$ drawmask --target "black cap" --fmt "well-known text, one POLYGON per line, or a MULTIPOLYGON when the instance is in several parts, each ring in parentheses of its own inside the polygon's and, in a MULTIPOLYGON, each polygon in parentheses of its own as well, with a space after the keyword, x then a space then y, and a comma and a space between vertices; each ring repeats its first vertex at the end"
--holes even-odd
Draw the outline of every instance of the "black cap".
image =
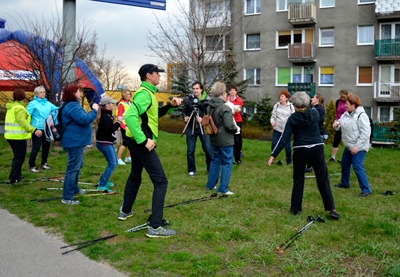
POLYGON ((145 77, 147 73, 160 72, 165 72, 165 70, 161 69, 159 69, 156 65, 152 64, 146 64, 140 67, 139 72, 140 77, 145 77))

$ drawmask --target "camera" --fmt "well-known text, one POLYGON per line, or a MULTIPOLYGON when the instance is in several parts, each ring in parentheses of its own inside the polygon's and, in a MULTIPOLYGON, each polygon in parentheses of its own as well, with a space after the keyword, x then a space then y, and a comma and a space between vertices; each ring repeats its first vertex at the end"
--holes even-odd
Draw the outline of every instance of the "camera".
POLYGON ((191 96, 191 100, 193 108, 196 112, 198 111, 199 103, 199 99, 197 97, 191 96))

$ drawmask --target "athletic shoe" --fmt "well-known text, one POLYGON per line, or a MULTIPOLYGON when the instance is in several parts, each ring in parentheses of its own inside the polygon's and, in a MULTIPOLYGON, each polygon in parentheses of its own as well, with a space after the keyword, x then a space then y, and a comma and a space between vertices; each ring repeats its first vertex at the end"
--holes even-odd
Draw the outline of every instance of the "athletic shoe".
POLYGON ((341 217, 340 214, 337 213, 336 210, 331 210, 330 213, 330 217, 334 219, 339 219, 341 217))
POLYGON ((131 157, 127 158, 126 157, 124 161, 126 162, 124 163, 131 162, 132 162, 131 157))
MULTIPOLYGON (((213 190, 217 189, 216 185, 213 189, 213 190)), ((204 189, 209 190, 210 190, 212 189, 206 188, 204 189)))
POLYGON ((69 205, 79 205, 80 203, 79 201, 74 199, 73 200, 69 200, 63 199, 62 198, 61 203, 69 205))
POLYGON ((227 192, 222 194, 229 195, 234 195, 234 193, 230 191, 227 192))
POLYGON ((287 162, 286 166, 290 166, 292 163, 293 162, 287 162))
POLYGON ((155 238, 158 237, 167 237, 172 236, 176 234, 176 231, 171 230, 164 226, 161 226, 156 229, 153 229, 150 225, 146 234, 147 237, 155 238))
POLYGON ((41 167, 42 169, 49 170, 54 169, 51 167, 46 163, 44 164, 42 164, 41 167))
POLYGON ((76 193, 74 194, 77 195, 84 195, 88 192, 87 191, 86 189, 81 189, 76 193))
POLYGON ((310 168, 305 168, 305 172, 307 173, 311 173, 314 171, 310 168))
POLYGON ((102 187, 99 185, 97 188, 98 191, 105 191, 109 193, 113 191, 112 190, 106 186, 102 187))
POLYGON ((40 173, 43 172, 35 167, 31 167, 29 170, 30 172, 35 173, 40 173))
POLYGON ((195 172, 189 172, 189 176, 191 177, 195 177, 195 172))
POLYGON ((106 186, 109 187, 111 187, 115 185, 109 181, 108 180, 106 186))
POLYGON ((243 158, 244 156, 243 152, 242 151, 241 149, 240 154, 240 158, 243 158))
POLYGON ((118 219, 124 221, 128 218, 133 216, 133 212, 132 211, 128 213, 125 213, 121 211, 120 212, 118 216, 118 219))
POLYGON ((335 162, 337 160, 334 158, 332 158, 328 161, 331 162, 335 162))
POLYGON ((26 185, 28 184, 24 182, 23 183, 20 179, 18 180, 10 180, 9 185, 11 186, 15 184, 26 185))
POLYGON ((126 163, 121 160, 123 159, 118 159, 118 165, 126 165, 126 163))
POLYGON ((241 161, 237 161, 237 165, 242 165, 242 162, 241 161))
POLYGON ((350 186, 345 186, 341 184, 337 184, 333 186, 339 188, 344 188, 348 189, 349 187, 350 186))
POLYGON ((358 194, 358 197, 367 197, 368 195, 372 195, 372 193, 363 192, 363 193, 358 194))

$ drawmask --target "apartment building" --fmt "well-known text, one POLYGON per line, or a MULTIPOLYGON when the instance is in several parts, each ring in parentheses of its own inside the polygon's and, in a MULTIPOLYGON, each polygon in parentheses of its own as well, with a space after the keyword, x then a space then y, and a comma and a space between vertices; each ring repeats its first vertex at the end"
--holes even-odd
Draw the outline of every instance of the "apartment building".
POLYGON ((312 96, 316 91, 325 95, 327 102, 338 99, 340 89, 344 88, 360 97, 366 112, 374 119, 382 122, 393 120, 393 110, 400 105, 400 24, 400 0, 245 0, 217 1, 211 0, 212 7, 229 7, 232 17, 231 31, 229 40, 233 42, 238 66, 242 71, 240 78, 251 78, 246 94, 246 98, 253 101, 259 101, 267 95, 275 102, 280 91, 289 89, 290 92, 305 90, 312 96))

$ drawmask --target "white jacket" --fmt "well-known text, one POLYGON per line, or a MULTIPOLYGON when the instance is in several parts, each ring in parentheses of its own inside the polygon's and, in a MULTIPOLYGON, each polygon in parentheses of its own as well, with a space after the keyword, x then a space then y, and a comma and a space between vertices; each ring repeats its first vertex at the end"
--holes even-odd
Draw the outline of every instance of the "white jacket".
POLYGON ((286 106, 282 106, 279 101, 274 105, 270 121, 272 125, 275 121, 276 126, 272 128, 281 133, 283 132, 285 126, 287 121, 291 114, 293 114, 295 111, 293 104, 288 101, 287 102, 286 106))
POLYGON ((337 130, 341 130, 342 136, 342 140, 346 148, 350 151, 355 145, 359 151, 368 151, 370 146, 370 138, 371 130, 369 118, 362 106, 358 106, 356 110, 350 113, 347 110, 338 121, 340 125, 334 129, 337 130))

